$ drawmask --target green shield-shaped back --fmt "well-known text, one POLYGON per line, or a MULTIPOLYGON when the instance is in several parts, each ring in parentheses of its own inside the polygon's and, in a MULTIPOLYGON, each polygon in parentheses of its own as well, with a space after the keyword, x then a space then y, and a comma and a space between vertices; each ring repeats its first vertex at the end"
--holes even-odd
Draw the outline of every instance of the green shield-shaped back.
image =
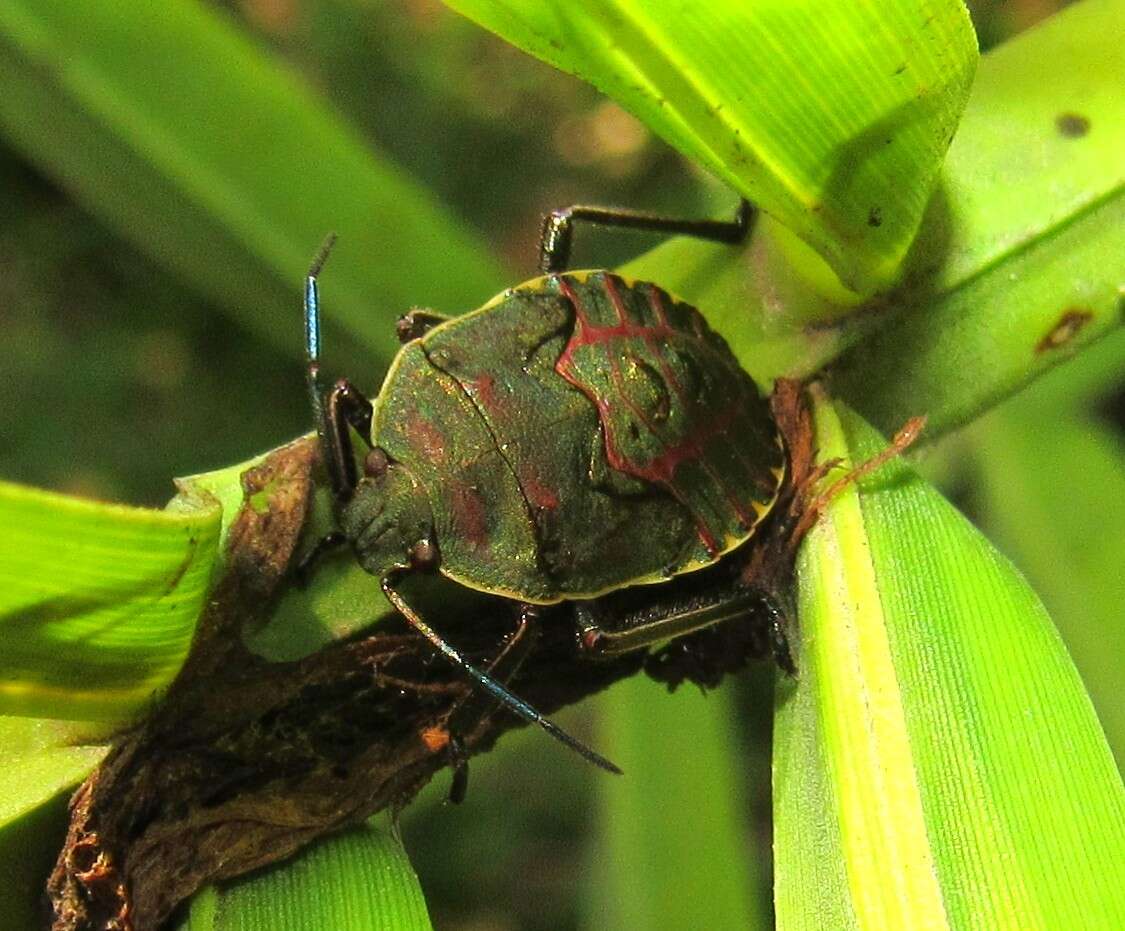
POLYGON ((539 578, 536 538, 522 503, 522 492, 494 439, 459 383, 429 361, 420 342, 411 343, 399 352, 373 410, 372 443, 385 449, 390 457, 408 467, 425 488, 430 499, 442 569, 470 586, 516 598, 537 601, 549 598, 539 578), (459 567, 472 567, 468 572, 457 571, 459 567))
POLYGON ((647 284, 628 284, 607 272, 546 277, 505 292, 485 307, 439 326, 405 349, 391 372, 377 405, 372 440, 413 470, 429 490, 444 573, 472 587, 534 602, 587 597, 629 585, 656 582, 708 564, 746 539, 773 501, 780 480, 782 457, 768 409, 721 339, 711 332, 696 311, 647 284))

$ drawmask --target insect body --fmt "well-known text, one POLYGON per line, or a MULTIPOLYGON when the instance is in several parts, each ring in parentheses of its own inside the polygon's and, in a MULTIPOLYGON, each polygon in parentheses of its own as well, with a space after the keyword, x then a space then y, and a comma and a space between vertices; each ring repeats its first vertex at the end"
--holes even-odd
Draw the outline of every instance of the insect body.
POLYGON ((434 328, 400 351, 373 406, 370 443, 382 453, 342 509, 343 532, 356 542, 363 568, 379 576, 404 563, 421 540, 436 544, 438 571, 467 586, 534 605, 589 598, 626 586, 659 582, 710 564, 748 538, 775 498, 783 466, 782 451, 765 403, 720 338, 709 329, 698 312, 648 283, 628 283, 607 271, 544 277, 510 290, 483 308, 434 328), (383 504, 391 496, 399 501, 394 513, 383 504))
POLYGON ((617 589, 663 582, 711 565, 749 539, 774 504, 783 480, 786 455, 765 401, 723 341, 694 309, 649 283, 628 281, 608 272, 552 273, 506 291, 478 310, 443 322, 429 315, 407 318, 401 332, 407 338, 373 404, 343 380, 326 396, 319 385, 316 265, 305 290, 310 383, 326 461, 335 487, 340 528, 364 569, 382 579, 384 592, 410 623, 495 697, 607 768, 615 768, 562 733, 487 673, 472 666, 416 613, 397 590, 400 578, 411 571, 435 570, 464 585, 523 605, 525 622, 533 606, 569 601, 581 605, 617 589), (371 448, 358 475, 348 426, 356 428, 371 448))

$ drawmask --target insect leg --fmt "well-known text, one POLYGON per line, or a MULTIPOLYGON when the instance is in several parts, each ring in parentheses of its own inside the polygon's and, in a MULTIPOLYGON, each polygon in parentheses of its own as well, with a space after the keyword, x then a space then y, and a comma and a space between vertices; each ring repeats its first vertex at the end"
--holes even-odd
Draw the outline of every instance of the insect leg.
POLYGON ((327 398, 325 423, 326 434, 322 439, 322 446, 326 451, 326 464, 336 497, 346 499, 354 489, 357 481, 354 449, 349 428, 353 428, 369 442, 373 409, 369 400, 345 378, 337 381, 327 398))
POLYGON ((797 670, 789 640, 787 616, 775 599, 770 595, 762 593, 759 605, 761 611, 765 614, 769 624, 769 640, 774 660, 779 668, 789 676, 795 676, 797 670))
POLYGON ((392 604, 418 632, 428 639, 432 645, 464 673, 505 707, 529 723, 536 724, 557 740, 581 755, 590 762, 609 772, 621 774, 621 769, 568 734, 489 675, 471 664, 420 617, 393 586, 394 572, 382 580, 382 589, 392 604))
POLYGON ((604 226, 662 233, 669 235, 684 235, 727 243, 738 243, 744 238, 750 228, 753 211, 751 204, 743 198, 732 221, 696 220, 665 217, 644 212, 584 205, 576 205, 555 210, 545 217, 541 231, 539 250, 539 264, 541 272, 548 273, 565 271, 569 264, 573 237, 573 224, 578 221, 604 226))
MULTIPOLYGON (((370 437, 372 406, 368 400, 346 380, 339 380, 329 394, 323 413, 324 425, 320 433, 322 453, 335 496, 339 500, 345 500, 354 489, 357 481, 354 450, 349 427, 356 429, 366 438, 370 437)), ((324 554, 346 543, 348 538, 338 529, 320 538, 300 560, 294 570, 298 585, 307 586, 314 565, 324 554)))
POLYGON ((884 449, 853 468, 836 480, 825 490, 817 492, 816 487, 829 472, 840 464, 839 460, 829 460, 810 470, 794 490, 796 506, 785 532, 788 537, 790 549, 794 552, 806 533, 815 525, 834 498, 845 489, 876 470, 888 461, 899 456, 917 440, 925 426, 926 416, 916 416, 907 421, 896 433, 884 449))
POLYGON ((575 614, 581 648, 593 655, 606 657, 648 648, 667 640, 738 618, 747 618, 755 614, 769 599, 759 590, 737 585, 694 593, 684 597, 659 601, 638 611, 613 618, 600 618, 596 603, 575 603, 575 614))
MULTIPOLYGON (((449 795, 449 801, 457 805, 464 799, 467 789, 469 756, 460 735, 470 733, 497 709, 497 701, 491 694, 475 691, 458 706, 449 718, 447 726, 450 736, 448 751, 454 776, 449 795)), ((538 630, 538 608, 528 604, 520 604, 517 627, 506 639, 498 654, 485 668, 485 673, 497 681, 507 683, 518 670, 536 642, 538 630)))
POLYGON ((469 772, 469 755, 460 738, 456 733, 451 733, 447 752, 453 772, 453 776, 447 798, 449 804, 460 805, 467 795, 469 772))

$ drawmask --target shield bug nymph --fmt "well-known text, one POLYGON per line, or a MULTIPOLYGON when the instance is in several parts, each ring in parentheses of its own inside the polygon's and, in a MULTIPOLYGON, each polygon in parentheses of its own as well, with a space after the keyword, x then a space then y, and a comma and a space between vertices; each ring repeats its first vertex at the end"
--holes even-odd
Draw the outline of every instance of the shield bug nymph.
POLYGON ((487 671, 471 664, 405 600, 399 584, 407 573, 436 571, 467 587, 509 599, 518 606, 521 627, 533 621, 536 606, 572 603, 584 646, 617 652, 641 648, 731 616, 727 598, 721 611, 668 611, 626 631, 608 632, 598 626, 598 599, 626 588, 663 584, 714 565, 752 538, 775 506, 786 475, 786 449, 768 404, 724 342, 697 311, 649 282, 630 281, 606 271, 566 272, 574 220, 738 241, 749 227, 750 210, 743 202, 734 221, 682 221, 589 207, 568 208, 548 216, 541 242, 541 276, 509 289, 478 309, 451 319, 416 311, 399 324, 402 346, 373 402, 344 379, 326 391, 320 378, 318 279, 323 253, 307 275, 305 298, 308 381, 324 459, 334 490, 340 539, 348 541, 363 568, 380 579, 385 595, 414 628, 493 697, 607 770, 617 768, 557 728, 487 671), (369 447, 359 470, 350 432, 355 429, 369 447))

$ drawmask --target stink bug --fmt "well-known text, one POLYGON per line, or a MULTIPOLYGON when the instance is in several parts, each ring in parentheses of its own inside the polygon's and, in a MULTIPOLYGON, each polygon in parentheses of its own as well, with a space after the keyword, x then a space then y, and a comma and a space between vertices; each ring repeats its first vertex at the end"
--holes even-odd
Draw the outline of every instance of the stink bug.
POLYGON ((786 471, 786 447, 765 399, 726 345, 693 307, 672 298, 655 284, 626 280, 607 271, 566 272, 574 220, 737 242, 748 229, 750 212, 744 201, 734 221, 682 221, 582 206, 554 212, 545 222, 540 249, 542 276, 507 290, 477 310, 449 320, 417 311, 399 322, 403 344, 373 402, 343 379, 326 391, 320 376, 318 281, 324 249, 306 279, 305 308, 308 382, 323 456, 334 490, 339 530, 330 540, 349 543, 362 568, 379 578, 387 598, 412 626, 495 699, 607 770, 617 768, 567 735, 443 639, 403 597, 398 583, 411 572, 438 572, 465 586, 509 599, 519 607, 521 629, 535 617, 535 606, 572 602, 584 646, 617 652, 638 649, 731 616, 731 609, 670 611, 621 632, 603 631, 596 622, 598 598, 628 588, 661 584, 714 565, 753 536, 777 502, 786 471), (354 428, 369 447, 359 471, 350 433, 354 428))

